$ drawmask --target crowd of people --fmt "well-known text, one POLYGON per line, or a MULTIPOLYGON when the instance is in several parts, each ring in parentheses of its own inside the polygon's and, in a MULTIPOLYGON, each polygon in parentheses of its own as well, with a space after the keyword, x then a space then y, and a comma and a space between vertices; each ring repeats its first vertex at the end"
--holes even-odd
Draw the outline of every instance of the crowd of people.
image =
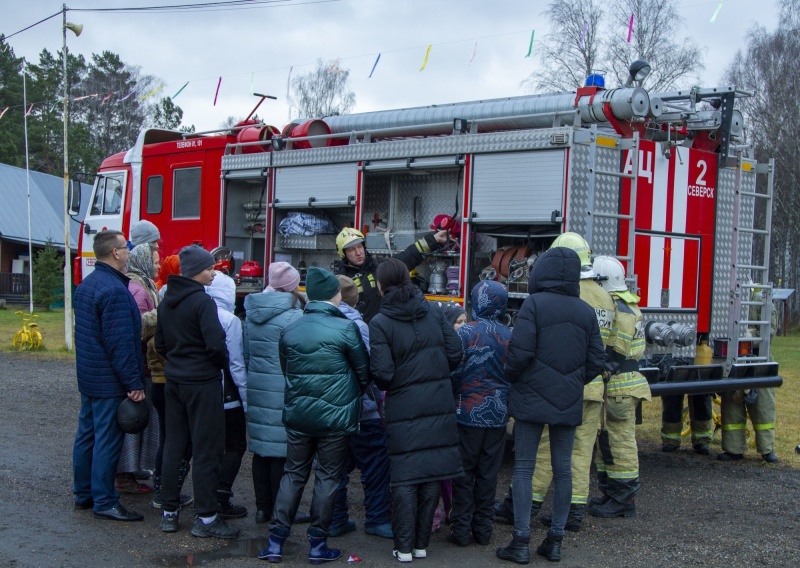
POLYGON ((578 531, 585 512, 601 517, 633 517, 639 485, 634 419, 636 405, 651 395, 637 364, 645 348, 638 298, 626 288, 621 264, 610 256, 591 259, 588 246, 581 236, 566 232, 532 265, 528 295, 512 329, 503 324, 509 293, 499 281, 479 281, 471 291, 471 322, 459 304, 430 302, 412 282, 408 271, 448 239, 444 232, 428 235, 396 256, 379 262, 365 249, 363 234, 347 228, 336 238, 340 260, 333 273, 317 267, 308 268, 303 295, 298 271, 285 261, 269 264, 267 289, 244 298, 245 321, 232 314, 237 290, 232 278, 215 270, 215 257, 198 245, 185 246, 175 257, 158 258, 158 229, 144 220, 132 228, 130 244, 120 231, 102 230, 94 238, 95 268, 75 293, 75 336, 81 408, 74 450, 74 506, 105 520, 138 521, 144 516, 121 505, 119 493, 153 492, 153 505, 162 511, 160 529, 167 534, 181 530, 181 512, 194 503, 193 536, 235 539, 240 531, 228 520, 246 517, 248 509, 234 502, 233 487, 246 451, 251 451, 256 524, 266 524, 270 539, 258 558, 280 563, 294 524, 308 522, 309 561, 315 564, 337 559, 342 551, 328 546, 328 539, 357 529, 348 512, 348 477, 357 467, 364 487, 365 533, 393 541, 392 554, 402 563, 426 557, 432 530, 450 521, 449 542, 459 546, 490 543, 495 519, 513 524, 512 542, 496 551, 499 558, 523 564, 530 562, 531 525, 553 481, 553 513, 542 521, 550 527, 536 553, 558 562, 565 530, 578 531), (116 411, 125 398, 153 408, 150 425, 139 435, 124 435, 116 423, 116 411), (503 501, 494 502, 510 418, 514 419, 514 481, 503 501), (589 500, 589 470, 594 453, 602 496, 589 500), (315 478, 309 513, 298 509, 312 471, 315 478), (152 487, 140 482, 141 472, 152 468, 152 487), (181 493, 191 470, 193 496, 181 493))

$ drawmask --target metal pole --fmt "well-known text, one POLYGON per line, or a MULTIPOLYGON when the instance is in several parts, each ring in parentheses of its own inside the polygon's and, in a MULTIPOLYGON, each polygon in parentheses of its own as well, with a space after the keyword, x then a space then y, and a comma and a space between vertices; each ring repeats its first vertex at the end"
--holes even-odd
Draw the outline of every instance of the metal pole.
POLYGON ((67 63, 67 44, 66 39, 67 35, 66 18, 67 6, 63 3, 62 10, 63 19, 62 23, 63 45, 62 51, 64 84, 63 121, 63 136, 64 172, 63 176, 64 182, 64 302, 65 346, 68 351, 73 351, 72 302, 71 279, 70 221, 69 210, 69 182, 68 159, 68 86, 67 63))
POLYGON ((27 62, 23 60, 23 102, 24 124, 25 153, 26 163, 27 202, 28 230, 29 274, 29 312, 33 314, 33 266, 32 247, 31 224, 31 210, 30 187, 29 155, 27 117, 26 77, 27 71, 27 62))

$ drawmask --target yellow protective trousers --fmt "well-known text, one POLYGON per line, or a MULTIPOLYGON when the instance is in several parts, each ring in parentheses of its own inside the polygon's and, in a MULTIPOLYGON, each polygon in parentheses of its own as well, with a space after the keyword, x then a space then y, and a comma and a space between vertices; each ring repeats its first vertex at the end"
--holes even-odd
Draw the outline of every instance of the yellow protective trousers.
MULTIPOLYGON (((602 403, 598 401, 584 400, 582 424, 577 427, 571 459, 572 485, 572 504, 586 505, 589 497, 590 470, 593 450, 595 441, 600 424, 602 403)), ((543 503, 552 480, 552 470, 548 427, 544 427, 538 450, 532 484, 533 488, 532 500, 543 503)))
POLYGON ((761 455, 774 451, 776 413, 775 394, 774 388, 760 388, 758 392, 758 398, 755 404, 748 404, 744 401, 742 392, 738 391, 722 393, 721 399, 722 425, 722 450, 734 454, 744 454, 746 450, 746 418, 749 413, 755 434, 757 452, 761 455))
POLYGON ((609 486, 613 485, 613 481, 618 481, 624 484, 628 482, 638 481, 639 473, 638 452, 635 428, 635 412, 640 399, 633 396, 609 395, 607 399, 606 414, 606 428, 609 434, 609 441, 614 463, 610 464, 605 464, 599 448, 595 455, 595 463, 599 476, 607 475, 609 486))

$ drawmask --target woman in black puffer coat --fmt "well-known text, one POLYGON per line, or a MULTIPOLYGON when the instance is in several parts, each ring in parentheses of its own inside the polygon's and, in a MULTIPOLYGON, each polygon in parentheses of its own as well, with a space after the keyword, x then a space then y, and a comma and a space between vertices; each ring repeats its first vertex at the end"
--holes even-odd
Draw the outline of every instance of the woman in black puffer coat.
POLYGON ((435 509, 439 499, 440 481, 463 475, 450 374, 462 359, 462 348, 459 338, 438 307, 427 302, 420 290, 411 283, 407 267, 397 259, 389 259, 378 266, 376 277, 383 296, 380 311, 370 322, 370 366, 375 384, 386 392, 385 411, 390 462, 393 508, 394 555, 402 561, 425 557, 435 509))

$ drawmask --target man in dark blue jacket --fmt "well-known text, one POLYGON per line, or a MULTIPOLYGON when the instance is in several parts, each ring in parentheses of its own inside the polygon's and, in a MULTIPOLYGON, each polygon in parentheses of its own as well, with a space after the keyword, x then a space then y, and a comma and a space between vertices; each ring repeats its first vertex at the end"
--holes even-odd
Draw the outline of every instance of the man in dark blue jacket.
POLYGON ((79 423, 73 451, 74 485, 74 506, 76 510, 94 509, 94 515, 100 518, 122 521, 142 521, 142 515, 124 508, 114 487, 114 478, 124 436, 116 422, 117 410, 126 396, 137 402, 145 399, 142 380, 141 323, 138 307, 128 290, 128 278, 125 274, 129 251, 123 234, 118 231, 101 231, 95 237, 93 248, 96 259, 95 269, 76 290, 74 301, 77 374, 81 401, 79 423))

